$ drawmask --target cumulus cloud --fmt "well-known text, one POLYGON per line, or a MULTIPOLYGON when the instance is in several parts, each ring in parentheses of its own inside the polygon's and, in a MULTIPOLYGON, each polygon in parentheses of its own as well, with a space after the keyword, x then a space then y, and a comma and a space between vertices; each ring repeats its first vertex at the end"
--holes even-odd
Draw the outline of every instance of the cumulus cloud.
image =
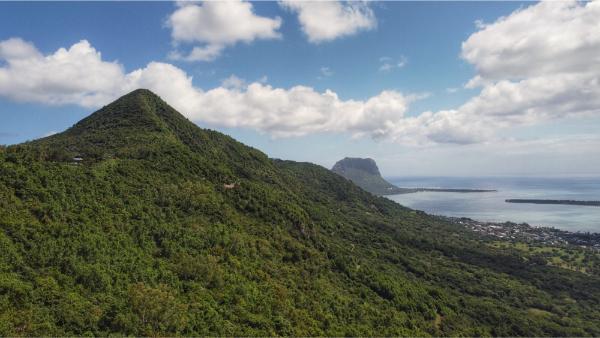
POLYGON ((282 7, 298 14, 297 15, 303 31, 311 43, 319 43, 333 40, 337 38, 356 34, 360 31, 375 29, 377 21, 373 12, 368 3, 362 2, 319 1, 304 1, 284 0, 279 2, 282 7))
POLYGON ((480 30, 469 37, 462 45, 462 57, 475 66, 481 79, 486 81, 515 80, 558 73, 582 73, 598 71, 600 60, 600 1, 580 2, 573 1, 552 1, 542 2, 517 11, 506 17, 501 18, 494 23, 480 25, 480 30))
POLYGON ((424 142, 451 143, 469 143, 485 141, 493 137, 498 129, 534 124, 548 120, 600 114, 600 19, 600 1, 586 2, 561 1, 557 2, 541 2, 519 10, 490 24, 477 23, 479 30, 468 38, 462 45, 462 57, 476 68, 478 74, 465 86, 469 88, 481 88, 481 92, 456 109, 424 113, 417 117, 405 120, 395 131, 393 138, 421 138, 424 142))
POLYGON ((17 38, 10 38, 12 39, 5 40, 0 43, 0 58, 7 60, 13 60, 24 59, 34 57, 41 56, 35 47, 31 44, 26 42, 21 39, 17 38))
MULTIPOLYGON (((389 119, 373 119, 374 123, 381 122, 377 128, 371 126, 370 135, 403 143, 448 143, 465 144, 483 142, 493 139, 501 129, 534 124, 550 120, 600 114, 600 19, 600 1, 580 2, 573 0, 557 2, 541 2, 518 10, 491 23, 476 22, 477 31, 463 42, 461 57, 474 66, 477 73, 464 87, 480 89, 480 93, 457 108, 434 112, 428 111, 417 116, 389 119)), ((299 20, 310 41, 318 43, 374 27, 375 19, 369 8, 363 3, 315 2, 281 2, 282 6, 298 13, 299 20)), ((404 66, 406 59, 397 60, 385 57, 380 60, 380 71, 388 71, 404 66)))
MULTIPOLYGON (((459 144, 482 143, 495 139, 501 130, 559 119, 584 116, 600 116, 600 20, 600 1, 590 2, 538 2, 488 24, 480 23, 479 29, 462 44, 462 57, 475 67, 477 74, 467 86, 480 89, 479 93, 457 108, 425 112, 415 116, 405 115, 411 102, 424 96, 408 95, 390 90, 363 100, 342 99, 332 89, 321 92, 307 86, 294 86, 290 88, 275 88, 262 81, 247 82, 235 77, 226 78, 220 87, 206 90, 193 86, 191 77, 182 70, 168 63, 152 62, 142 68, 127 73, 119 63, 102 60, 101 55, 86 40, 44 56, 31 44, 20 39, 11 39, 0 42, 0 95, 17 100, 57 104, 76 104, 88 107, 99 107, 126 92, 141 87, 153 90, 192 120, 217 126, 252 128, 276 136, 297 136, 321 132, 344 132, 407 144, 459 144)), ((305 6, 293 3, 284 6, 305 6)))
POLYGON ((349 132, 358 136, 366 135, 377 138, 385 131, 385 125, 401 119, 409 104, 413 98, 404 96, 398 92, 385 91, 367 100, 341 100, 335 92, 330 90, 320 93, 309 87, 303 86, 295 86, 289 89, 277 88, 255 82, 243 88, 231 89, 220 87, 204 92, 196 91, 194 107, 203 107, 190 113, 192 119, 229 127, 248 127, 267 132, 277 137, 297 136, 320 132, 349 132))
POLYGON ((250 43, 258 39, 272 39, 281 37, 278 31, 281 25, 280 17, 272 18, 259 16, 254 14, 252 3, 238 0, 230 1, 208 1, 201 4, 189 3, 180 3, 178 8, 171 14, 167 21, 167 26, 171 28, 171 35, 175 45, 188 44, 196 44, 188 54, 176 50, 172 51, 169 56, 173 59, 191 61, 211 61, 218 57, 227 46, 231 46, 240 42, 250 43))
POLYGON ((206 91, 193 85, 192 78, 179 68, 167 63, 152 62, 144 67, 127 73, 119 63, 103 61, 100 52, 96 51, 87 41, 81 41, 68 48, 62 48, 48 55, 43 55, 31 44, 18 38, 0 42, 0 61, 6 61, 6 66, 0 66, 0 95, 17 100, 59 105, 64 104, 74 104, 92 108, 101 106, 123 94, 137 88, 148 88, 156 93, 193 121, 216 126, 251 128, 279 137, 296 136, 320 132, 347 132, 357 136, 383 137, 402 119, 410 103, 421 97, 413 95, 407 96, 395 91, 385 91, 365 100, 344 100, 331 90, 319 92, 308 86, 295 86, 287 89, 273 87, 265 83, 266 78, 250 83, 232 75, 223 81, 221 86, 206 91))
POLYGON ((246 82, 244 79, 240 78, 235 75, 232 74, 221 82, 222 87, 229 88, 238 89, 242 88, 246 86, 246 82))
POLYGON ((101 60, 101 54, 97 51, 85 40, 78 42, 67 49, 62 47, 50 55, 44 56, 30 43, 17 38, 0 41, 0 60, 5 62, 5 66, 0 68, 0 95, 6 96, 19 101, 41 102, 51 104, 77 104, 87 107, 93 107, 106 102, 115 96, 119 86, 115 83, 123 78, 123 67, 115 62, 106 62, 101 60))

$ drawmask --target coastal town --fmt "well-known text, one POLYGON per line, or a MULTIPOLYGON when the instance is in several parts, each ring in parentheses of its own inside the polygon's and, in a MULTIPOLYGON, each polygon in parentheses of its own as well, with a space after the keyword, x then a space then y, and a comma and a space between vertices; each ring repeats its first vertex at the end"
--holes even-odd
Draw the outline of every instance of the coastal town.
POLYGON ((578 232, 574 232, 548 227, 535 227, 525 223, 503 222, 505 223, 479 221, 464 217, 457 217, 435 216, 450 222, 461 225, 483 236, 518 242, 522 242, 552 246, 573 245, 585 248, 589 248, 600 252, 600 233, 578 232))

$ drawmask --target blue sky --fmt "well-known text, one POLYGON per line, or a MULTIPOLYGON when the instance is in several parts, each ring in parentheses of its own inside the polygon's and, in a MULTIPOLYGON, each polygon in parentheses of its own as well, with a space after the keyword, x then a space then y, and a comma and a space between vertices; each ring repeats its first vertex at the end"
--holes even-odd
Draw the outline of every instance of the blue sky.
MULTIPOLYGON (((83 71, 97 66, 100 75, 110 68, 127 80, 130 73, 141 69, 148 77, 131 85, 146 84, 200 126, 220 130, 275 157, 314 162, 328 167, 344 156, 375 157, 386 176, 420 175, 594 175, 600 168, 597 133, 600 121, 595 101, 582 108, 567 100, 585 101, 590 86, 572 89, 540 87, 539 83, 568 82, 555 79, 556 74, 575 74, 584 80, 598 78, 591 68, 597 60, 579 58, 599 46, 575 46, 575 51, 546 68, 538 65, 549 61, 521 46, 516 42, 541 40, 531 46, 534 51, 546 46, 559 57, 566 53, 543 41, 557 23, 548 17, 544 4, 528 2, 401 2, 337 3, 340 15, 320 18, 324 11, 273 2, 250 3, 241 8, 236 24, 248 19, 250 33, 232 30, 226 37, 212 37, 224 29, 209 26, 207 16, 216 15, 201 3, 179 5, 169 2, 78 2, 1 3, 0 8, 0 41, 13 41, 0 48, 0 144, 13 144, 62 131, 129 88, 118 84, 87 85, 86 75, 75 74, 83 83, 75 84, 66 76, 72 72, 53 62, 52 67, 64 80, 51 81, 38 73, 46 70, 44 59, 85 39, 89 44, 81 48, 99 53, 84 66, 72 66, 83 71), (164 71, 150 69, 151 62, 172 66, 168 72, 185 74, 180 88, 165 88, 164 71), (218 55, 208 60, 193 60, 187 54, 195 47, 218 46, 218 55), (533 14, 531 36, 508 33, 523 23, 518 11, 533 14), (29 57, 37 58, 41 68, 13 65, 29 57), (289 102, 262 114, 267 99, 289 102), (228 102, 234 102, 221 121, 218 101, 228 102), (509 58, 520 53, 531 58, 536 67, 509 58), (38 52, 7 57, 23 46, 38 52), (327 37, 323 20, 340 29, 327 37), (206 16, 187 16, 177 21, 174 13, 186 11, 206 16), (545 97, 524 103, 521 96, 539 94, 545 97), (169 97, 179 98, 182 89, 191 100, 170 102, 169 97), (310 88, 309 93, 293 94, 295 85, 310 88), (96 96, 92 103, 78 98, 83 93, 96 96), (481 83, 465 88, 466 83, 479 76, 481 83), (190 29, 186 36, 175 34, 177 28, 190 29), (506 46, 496 47, 487 43, 496 39, 506 46), (325 94, 328 90, 336 94, 336 100, 325 94), (9 85, 15 82, 10 76, 21 78, 17 85, 9 85), (20 95, 30 89, 38 94, 20 95), (225 93, 207 92, 224 88, 225 93), (3 83, 2 68, 8 70, 3 83), (256 93, 248 88, 256 83, 256 93), (351 11, 352 17, 340 16, 351 11), (172 57, 174 50, 182 56, 172 57)), ((563 15, 554 20, 577 20, 595 13, 598 7, 575 2, 562 7, 563 15)), ((597 31, 593 23, 564 30, 565 42, 597 31)), ((64 62, 78 63, 76 55, 64 62)), ((225 27, 233 26, 223 18, 225 27)))

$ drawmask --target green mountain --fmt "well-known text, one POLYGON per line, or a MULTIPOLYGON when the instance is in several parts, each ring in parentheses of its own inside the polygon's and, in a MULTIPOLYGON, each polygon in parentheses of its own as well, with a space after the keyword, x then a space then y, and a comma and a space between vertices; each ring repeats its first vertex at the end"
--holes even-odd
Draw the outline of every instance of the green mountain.
POLYGON ((388 195, 415 192, 414 189, 408 189, 400 188, 388 182, 382 177, 374 160, 370 158, 351 158, 347 157, 337 162, 332 168, 332 171, 344 177, 365 190, 376 195, 388 195))
POLYGON ((515 250, 495 248, 464 228, 403 207, 387 199, 374 196, 327 169, 312 164, 275 160, 218 132, 198 128, 148 90, 137 90, 101 109, 62 133, 28 143, 0 148, 0 336, 132 335, 327 336, 425 336, 429 335, 562 336, 600 336, 600 278, 546 265, 544 261, 528 259, 515 250))

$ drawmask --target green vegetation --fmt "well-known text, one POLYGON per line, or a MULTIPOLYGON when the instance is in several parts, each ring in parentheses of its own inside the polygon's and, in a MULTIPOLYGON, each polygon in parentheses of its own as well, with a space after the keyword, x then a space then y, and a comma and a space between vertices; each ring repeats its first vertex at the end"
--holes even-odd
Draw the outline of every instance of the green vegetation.
POLYGON ((530 259, 540 260, 545 262, 550 265, 594 275, 600 276, 600 251, 593 248, 588 248, 570 245, 564 245, 554 246, 530 243, 503 241, 491 242, 492 247, 508 250, 518 250, 530 259))
POLYGON ((65 132, 25 144, 0 149, 0 336, 79 335, 219 335, 252 336, 281 335, 390 336, 395 335, 600 336, 600 277, 562 269, 528 258, 519 251, 493 248, 462 227, 407 209, 385 198, 373 196, 327 169, 311 164, 275 160, 220 133, 199 129, 147 90, 138 90, 101 109, 65 132))

